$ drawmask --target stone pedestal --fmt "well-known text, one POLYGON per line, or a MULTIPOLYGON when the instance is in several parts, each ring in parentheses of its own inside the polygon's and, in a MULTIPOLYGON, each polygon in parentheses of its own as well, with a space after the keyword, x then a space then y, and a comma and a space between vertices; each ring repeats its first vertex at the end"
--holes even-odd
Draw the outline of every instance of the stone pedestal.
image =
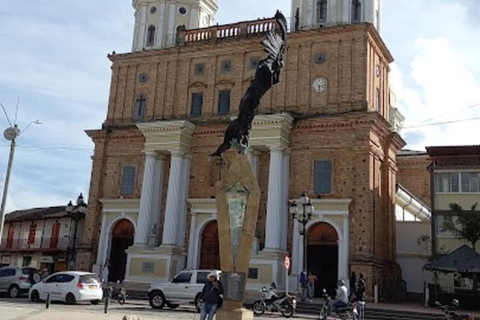
POLYGON ((222 281, 224 288, 224 302, 222 307, 217 313, 217 320, 242 320, 253 319, 253 312, 242 308, 248 271, 255 232, 260 198, 260 191, 251 166, 246 155, 239 154, 229 169, 224 179, 216 184, 216 194, 220 248, 220 255, 222 270, 222 281))
POLYGON ((216 312, 216 316, 218 320, 224 320, 222 319, 229 320, 253 320, 254 316, 252 311, 243 308, 243 301, 224 301, 223 306, 216 312))

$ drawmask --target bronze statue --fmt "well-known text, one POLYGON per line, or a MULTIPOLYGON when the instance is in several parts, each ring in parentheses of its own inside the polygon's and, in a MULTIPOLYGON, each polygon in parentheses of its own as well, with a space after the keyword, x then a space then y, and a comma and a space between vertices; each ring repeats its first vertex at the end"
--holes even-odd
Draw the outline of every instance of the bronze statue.
POLYGON ((248 147, 248 141, 253 119, 255 115, 262 97, 273 85, 278 83, 280 79, 280 71, 284 64, 284 60, 286 47, 286 38, 287 34, 286 19, 280 11, 277 11, 275 15, 276 22, 280 31, 280 36, 273 30, 268 31, 265 38, 262 42, 264 49, 268 55, 265 59, 261 60, 258 65, 256 71, 255 76, 240 103, 238 116, 226 129, 223 142, 211 156, 215 156, 219 157, 232 146, 236 147, 239 153, 245 153, 248 147))

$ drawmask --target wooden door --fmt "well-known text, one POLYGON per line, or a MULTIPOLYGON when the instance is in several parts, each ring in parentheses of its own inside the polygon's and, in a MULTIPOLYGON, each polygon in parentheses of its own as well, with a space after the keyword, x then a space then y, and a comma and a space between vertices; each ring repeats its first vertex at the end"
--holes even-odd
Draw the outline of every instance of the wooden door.
POLYGON ((217 221, 212 221, 206 225, 202 233, 201 253, 200 260, 200 269, 221 269, 220 262, 219 242, 218 233, 218 226, 217 221))

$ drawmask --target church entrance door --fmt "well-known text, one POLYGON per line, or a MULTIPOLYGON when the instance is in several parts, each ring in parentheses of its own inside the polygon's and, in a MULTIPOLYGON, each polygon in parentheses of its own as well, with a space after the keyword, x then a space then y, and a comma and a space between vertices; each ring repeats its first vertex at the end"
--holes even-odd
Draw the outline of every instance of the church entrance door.
POLYGON ((127 255, 126 251, 134 242, 134 226, 128 219, 124 219, 117 222, 113 228, 111 246, 110 255, 109 280, 114 282, 119 281, 123 281, 125 278, 126 267, 127 261, 127 255))
POLYGON ((220 266, 219 237, 218 239, 218 226, 217 221, 211 221, 203 229, 201 241, 202 241, 201 246, 200 264, 199 269, 221 269, 220 266))
POLYGON ((317 276, 318 280, 315 284, 315 297, 321 297, 323 288, 325 288, 329 294, 335 296, 335 291, 338 274, 338 235, 334 227, 325 222, 319 222, 312 226, 308 232, 307 245, 307 262, 308 270, 317 276))

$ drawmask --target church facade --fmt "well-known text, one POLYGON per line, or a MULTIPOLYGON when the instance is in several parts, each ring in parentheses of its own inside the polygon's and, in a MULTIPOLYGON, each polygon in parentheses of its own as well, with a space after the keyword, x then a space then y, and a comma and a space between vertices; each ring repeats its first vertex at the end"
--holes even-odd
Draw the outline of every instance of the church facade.
MULTIPOLYGON (((320 281, 316 287, 333 289, 338 278, 347 281, 351 272, 363 273, 372 286, 378 284, 381 292, 395 285, 400 276, 396 262, 395 233, 396 155, 405 143, 394 130, 389 100, 389 65, 393 60, 378 31, 380 27, 380 0, 319 0, 292 0, 292 20, 288 40, 287 55, 280 82, 263 97, 251 131, 249 159, 261 190, 261 201, 248 281, 251 289, 276 282, 283 288, 288 280, 292 289, 297 287, 299 274, 304 267, 316 274, 320 281), (315 209, 306 227, 307 255, 304 266, 302 226, 290 217, 288 206, 306 190, 315 209), (292 271, 286 278, 282 267, 285 254, 292 257, 292 271)), ((208 157, 222 141, 225 128, 238 111, 239 102, 253 77, 257 63, 265 56, 260 42, 267 31, 275 28, 275 20, 267 19, 212 26, 214 14, 218 7, 216 0, 163 1, 159 0, 135 0, 136 20, 132 53, 110 55, 112 70, 110 94, 107 116, 100 129, 86 131, 95 144, 89 199, 89 214, 86 218, 84 240, 79 251, 78 268, 99 270, 109 260, 112 280, 122 280, 141 286, 156 280, 169 279, 182 269, 220 268, 214 183, 222 178, 235 156, 234 151, 227 152, 221 160, 208 157)))

